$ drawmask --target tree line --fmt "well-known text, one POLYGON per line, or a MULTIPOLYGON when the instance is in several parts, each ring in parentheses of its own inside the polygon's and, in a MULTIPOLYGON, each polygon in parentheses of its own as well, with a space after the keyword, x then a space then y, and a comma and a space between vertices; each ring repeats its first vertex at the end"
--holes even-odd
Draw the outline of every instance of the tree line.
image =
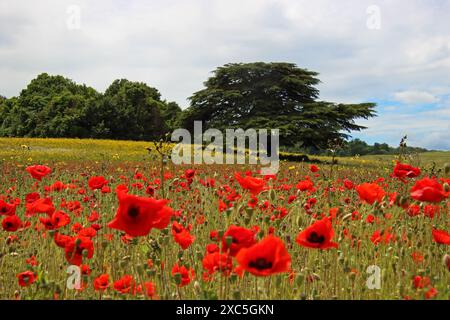
POLYGON ((256 62, 227 64, 216 69, 211 77, 204 82, 204 87, 189 98, 190 104, 183 111, 177 103, 164 100, 158 90, 142 82, 135 82, 124 79, 115 80, 103 93, 59 75, 40 74, 17 96, 8 99, 0 96, 0 137, 57 137, 135 140, 155 140, 179 127, 193 130, 194 121, 202 121, 203 129, 214 128, 221 130, 243 128, 267 129, 280 128, 280 143, 284 148, 320 152, 336 144, 347 144, 352 151, 354 145, 348 142, 350 132, 366 129, 356 123, 357 118, 367 119, 376 115, 374 103, 345 104, 319 100, 319 91, 316 87, 319 82, 318 73, 285 62, 275 63, 256 62))
POLYGON ((159 91, 141 82, 133 82, 125 79, 115 80, 106 90, 103 94, 88 86, 77 84, 71 80, 59 75, 54 76, 43 73, 32 80, 28 86, 20 92, 20 96, 7 99, 3 98, 0 102, 0 135, 10 137, 58 137, 138 140, 152 140, 171 129, 173 122, 181 112, 181 108, 174 102, 169 102, 162 100, 159 91))

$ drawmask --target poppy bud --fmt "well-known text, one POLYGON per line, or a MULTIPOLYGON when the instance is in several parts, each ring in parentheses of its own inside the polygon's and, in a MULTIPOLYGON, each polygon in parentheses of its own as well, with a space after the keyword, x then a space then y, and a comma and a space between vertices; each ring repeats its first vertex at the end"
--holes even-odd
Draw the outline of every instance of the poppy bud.
POLYGON ((407 201, 408 201, 407 198, 403 197, 400 197, 399 203, 401 207, 402 206, 406 205, 407 201))
POLYGON ((276 285, 277 287, 281 286, 282 278, 281 277, 277 277, 275 283, 276 281, 276 285))
POLYGON ((252 208, 246 208, 245 210, 247 214, 247 215, 251 217, 253 215, 254 211, 254 209, 252 208))
POLYGON ((303 284, 304 280, 304 275, 301 273, 299 273, 296 277, 295 281, 297 286, 301 286, 303 284))
POLYGON ((270 198, 273 202, 274 201, 276 200, 276 193, 274 189, 271 189, 270 194, 270 198))
POLYGON ((347 220, 353 216, 353 215, 354 214, 350 213, 346 215, 342 218, 342 222, 343 221, 347 220))
POLYGON ((307 298, 307 294, 305 293, 301 293, 299 298, 301 299, 299 300, 306 300, 307 298))
POLYGON ((198 281, 195 281, 194 284, 194 289, 198 295, 200 295, 202 291, 201 287, 198 281))
POLYGON ((225 240, 227 247, 230 247, 232 245, 233 241, 233 237, 229 236, 228 235, 225 239, 225 240))
POLYGON ((449 174, 450 172, 450 163, 446 163, 444 166, 444 170, 445 174, 449 174))
POLYGON ((450 190, 450 185, 448 183, 444 183, 443 186, 445 192, 449 192, 450 190))
POLYGON ((142 265, 137 265, 137 271, 139 275, 142 275, 144 273, 144 269, 142 265))

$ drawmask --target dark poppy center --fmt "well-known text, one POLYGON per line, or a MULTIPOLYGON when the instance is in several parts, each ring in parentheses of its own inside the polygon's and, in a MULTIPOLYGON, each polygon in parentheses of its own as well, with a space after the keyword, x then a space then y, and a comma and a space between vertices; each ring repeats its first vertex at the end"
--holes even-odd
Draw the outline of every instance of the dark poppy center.
POLYGON ((6 207, 2 207, 0 210, 0 212, 4 213, 8 212, 7 211, 6 207))
POLYGON ((132 218, 136 218, 139 214, 139 208, 135 207, 130 207, 128 210, 128 216, 130 216, 132 218))
POLYGON ((6 228, 14 227, 12 226, 14 225, 10 222, 6 222, 5 224, 6 228))
POLYGON ((315 232, 311 232, 307 238, 308 242, 313 243, 323 243, 325 241, 325 237, 322 235, 320 235, 315 232))
POLYGON ((264 258, 257 258, 256 260, 252 261, 250 261, 249 266, 258 270, 263 270, 272 268, 273 263, 269 261, 264 258))

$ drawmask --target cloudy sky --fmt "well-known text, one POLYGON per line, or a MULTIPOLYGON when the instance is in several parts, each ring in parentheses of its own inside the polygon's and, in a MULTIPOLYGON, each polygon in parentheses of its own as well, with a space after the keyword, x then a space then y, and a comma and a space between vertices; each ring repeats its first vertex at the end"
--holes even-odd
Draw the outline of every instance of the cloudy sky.
POLYGON ((369 129, 353 135, 370 143, 383 141, 396 146, 403 134, 408 134, 410 145, 450 150, 450 1, 442 0, 339 0, 317 0, 313 1, 293 0, 99 0, 93 1, 67 0, 0 0, 0 94, 10 97, 17 95, 38 73, 60 74, 103 91, 114 79, 121 78, 145 82, 161 91, 163 98, 176 101, 185 108, 188 104, 186 98, 202 87, 202 83, 216 67, 230 62, 271 61, 288 61, 320 73, 321 99, 339 102, 376 102, 379 117, 366 121, 359 121, 369 129))

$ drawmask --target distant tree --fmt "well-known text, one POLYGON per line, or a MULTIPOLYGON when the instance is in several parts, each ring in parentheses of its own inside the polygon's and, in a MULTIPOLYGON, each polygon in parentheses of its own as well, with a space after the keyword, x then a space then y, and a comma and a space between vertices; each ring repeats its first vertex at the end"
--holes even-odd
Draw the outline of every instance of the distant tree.
POLYGON ((369 118, 375 116, 374 103, 352 104, 339 104, 330 102, 318 101, 319 91, 315 86, 319 83, 316 72, 302 69, 291 63, 270 63, 256 62, 227 64, 216 69, 213 76, 204 83, 205 89, 199 91, 190 96, 191 106, 184 112, 181 123, 184 127, 192 130, 194 121, 202 121, 205 129, 210 128, 216 128, 222 130, 228 128, 280 128, 280 143, 289 146, 325 148, 329 142, 338 139, 345 139, 349 137, 345 132, 358 131, 366 128, 356 124, 354 120, 358 118, 369 118))
POLYGON ((107 89, 97 105, 91 113, 93 122, 91 124, 94 128, 98 124, 97 132, 104 138, 138 140, 150 140, 164 133, 166 129, 160 110, 165 108, 163 102, 157 89, 148 86, 144 83, 138 82, 134 82, 124 79, 120 79, 113 82, 107 89))
POLYGON ((161 105, 160 112, 161 112, 161 116, 166 126, 169 131, 173 131, 174 130, 180 126, 180 119, 182 115, 182 110, 179 105, 175 102, 169 102, 161 105))
POLYGON ((92 88, 77 84, 71 80, 60 76, 52 76, 44 73, 39 75, 22 91, 18 97, 7 99, 0 96, 0 136, 54 137, 101 138, 140 140, 150 140, 159 136, 177 123, 181 110, 176 103, 162 101, 159 91, 143 83, 130 81, 123 79, 114 81, 102 95, 92 88))
POLYGON ((43 73, 31 81, 27 88, 23 90, 17 98, 9 99, 4 110, 3 120, 0 124, 0 134, 10 136, 51 137, 85 137, 89 135, 89 128, 83 127, 87 117, 87 109, 98 99, 99 95, 95 90, 84 85, 79 85, 68 79, 61 76, 53 76, 43 73))

